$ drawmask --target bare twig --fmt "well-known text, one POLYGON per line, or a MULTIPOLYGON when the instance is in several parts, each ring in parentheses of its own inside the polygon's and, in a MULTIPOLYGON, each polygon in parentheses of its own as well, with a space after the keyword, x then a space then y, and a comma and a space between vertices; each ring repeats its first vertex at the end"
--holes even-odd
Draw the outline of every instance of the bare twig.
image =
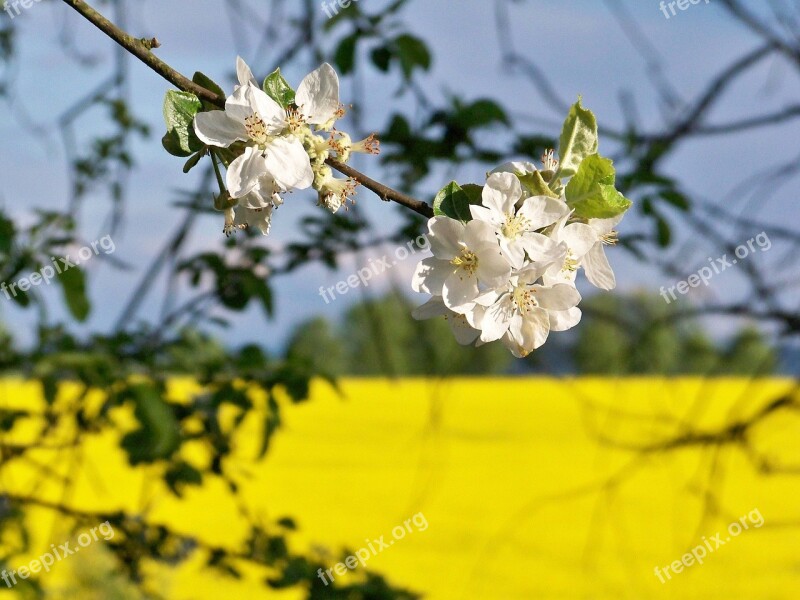
MULTIPOLYGON (((168 65, 152 53, 151 49, 157 47, 155 38, 148 40, 138 39, 126 33, 82 0, 63 0, 104 33, 162 77, 180 89, 195 94, 199 99, 207 101, 221 108, 225 107, 225 98, 195 83, 168 65)), ((393 201, 427 217, 433 216, 432 208, 427 204, 381 184, 355 169, 335 160, 329 160, 328 163, 331 167, 352 178, 384 199, 393 201)))

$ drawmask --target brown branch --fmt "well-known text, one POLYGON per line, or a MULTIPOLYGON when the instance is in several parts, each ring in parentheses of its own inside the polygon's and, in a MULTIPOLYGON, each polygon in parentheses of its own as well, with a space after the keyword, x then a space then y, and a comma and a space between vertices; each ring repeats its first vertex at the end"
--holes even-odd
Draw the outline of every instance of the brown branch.
POLYGON ((423 216, 429 218, 433 217, 433 209, 426 203, 388 187, 372 179, 349 166, 335 159, 329 158, 326 163, 343 174, 354 179, 380 197, 385 201, 393 201, 414 211, 423 216))
POLYGON ((162 77, 180 89, 193 93, 201 99, 212 103, 217 106, 224 107, 225 103, 225 98, 219 96, 215 93, 193 82, 172 68, 157 57, 151 52, 152 40, 147 44, 123 31, 82 0, 63 0, 109 37, 148 66, 162 77))
MULTIPOLYGON (((193 93, 199 98, 221 108, 225 107, 225 98, 195 83, 168 65, 152 53, 151 48, 159 47, 154 38, 148 40, 137 39, 122 30, 82 0, 63 0, 109 37, 149 67, 163 78, 182 90, 193 93)), ((381 184, 355 169, 337 160, 330 159, 326 162, 333 168, 369 189, 386 201, 393 201, 429 218, 433 216, 433 210, 428 204, 381 184)))

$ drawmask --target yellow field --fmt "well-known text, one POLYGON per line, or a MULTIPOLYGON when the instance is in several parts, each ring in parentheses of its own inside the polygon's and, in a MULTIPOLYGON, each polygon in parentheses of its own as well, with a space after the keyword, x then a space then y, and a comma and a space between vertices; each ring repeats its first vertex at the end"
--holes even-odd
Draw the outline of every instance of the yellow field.
MULTIPOLYGON (((284 408, 285 423, 264 462, 252 463, 264 418, 254 415, 237 449, 243 480, 243 505, 266 522, 291 514, 301 529, 291 541, 296 548, 358 549, 383 535, 389 542, 394 527, 422 512, 428 528, 416 528, 369 561, 367 568, 388 576, 389 580, 436 600, 475 599, 791 599, 800 597, 800 562, 796 530, 800 522, 800 413, 786 407, 758 416, 773 399, 795 392, 792 380, 608 379, 345 380, 342 398, 325 383, 315 384, 311 402, 284 408), (654 573, 720 532, 726 544, 662 584, 654 573), (755 511, 764 519, 731 538, 726 526, 755 511)), ((213 480, 179 500, 168 494, 152 469, 129 469, 112 433, 97 434, 77 451, 41 455, 53 467, 81 474, 67 501, 80 508, 146 511, 151 521, 169 523, 208 542, 234 548, 246 533, 246 524, 221 483, 213 480)), ((234 598, 298 598, 297 594, 276 594, 259 587, 256 572, 244 583, 218 577, 194 560, 177 570, 156 573, 162 593, 174 600, 234 598)), ((37 534, 37 549, 11 563, 22 566, 52 544, 71 539, 67 524, 44 509, 29 513, 37 534)), ((28 467, 12 463, 0 472, 1 490, 60 500, 61 489, 39 485, 28 467)), ((34 406, 42 402, 35 386, 0 381, 0 407, 34 406)), ((46 588, 57 589, 85 560, 69 558, 39 580, 46 588)), ((188 382, 175 383, 177 396, 192 389, 188 382)))

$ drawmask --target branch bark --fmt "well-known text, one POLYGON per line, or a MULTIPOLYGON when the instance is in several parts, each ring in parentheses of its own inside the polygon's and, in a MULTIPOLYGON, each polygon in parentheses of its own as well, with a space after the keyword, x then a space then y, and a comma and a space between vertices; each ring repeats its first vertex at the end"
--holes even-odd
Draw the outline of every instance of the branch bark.
MULTIPOLYGON (((225 105, 225 98, 195 83, 171 67, 152 53, 152 40, 134 38, 107 19, 83 0, 62 0, 96 27, 163 78, 182 90, 190 92, 222 109, 225 105)), ((429 218, 433 216, 433 211, 430 205, 375 181, 363 173, 337 160, 330 159, 326 162, 333 168, 345 175, 352 178, 384 200, 393 201, 422 215, 429 218)))

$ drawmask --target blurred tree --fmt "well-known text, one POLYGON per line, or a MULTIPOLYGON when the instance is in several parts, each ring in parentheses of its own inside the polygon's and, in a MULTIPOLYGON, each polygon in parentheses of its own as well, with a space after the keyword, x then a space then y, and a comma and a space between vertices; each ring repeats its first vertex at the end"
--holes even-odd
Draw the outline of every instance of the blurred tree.
POLYGON ((587 299, 584 304, 585 315, 572 350, 578 371, 586 374, 633 375, 655 374, 666 375, 686 374, 713 375, 731 374, 756 376, 773 373, 778 365, 777 354, 757 329, 750 327, 741 330, 728 345, 716 345, 696 320, 676 320, 677 310, 663 301, 659 295, 637 293, 626 296, 603 294, 587 299))
POLYGON ((347 312, 341 325, 334 327, 325 318, 317 317, 299 325, 291 337, 286 354, 287 359, 301 359, 318 368, 336 375, 376 376, 390 374, 397 376, 430 375, 487 375, 507 372, 514 358, 500 345, 488 345, 478 348, 460 346, 454 339, 447 322, 444 318, 423 322, 416 321, 410 316, 414 306, 399 293, 389 293, 381 298, 362 302, 354 306, 347 312))
POLYGON ((287 346, 286 359, 293 362, 300 361, 307 363, 312 372, 325 373, 332 377, 337 377, 347 372, 347 362, 343 345, 338 333, 328 320, 323 317, 316 317, 297 326, 291 336, 287 346))

